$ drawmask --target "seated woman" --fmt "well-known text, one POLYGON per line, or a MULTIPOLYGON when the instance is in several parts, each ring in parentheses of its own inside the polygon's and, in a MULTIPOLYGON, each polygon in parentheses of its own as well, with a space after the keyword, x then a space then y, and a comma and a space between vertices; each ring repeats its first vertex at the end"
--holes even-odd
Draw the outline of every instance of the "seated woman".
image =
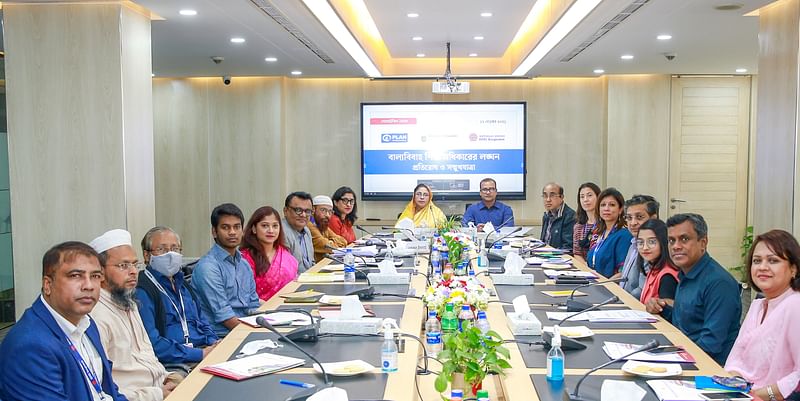
POLYGON ((620 192, 614 188, 608 188, 599 194, 596 210, 596 214, 600 217, 594 230, 590 248, 587 254, 588 266, 607 278, 619 272, 624 263, 629 248, 631 244, 632 236, 626 228, 623 213, 624 198, 620 192))
POLYGON ((443 212, 432 202, 432 191, 426 184, 419 184, 415 187, 411 200, 398 218, 398 222, 406 218, 412 219, 415 227, 430 228, 435 228, 445 222, 446 218, 443 212))
POLYGON ((573 256, 579 260, 584 261, 589 248, 592 230, 595 228, 598 218, 596 212, 597 197, 601 191, 597 185, 591 182, 587 182, 580 186, 578 192, 578 202, 579 206, 576 216, 576 222, 573 229, 573 256))
POLYGON ((333 193, 332 198, 334 204, 333 213, 330 217, 328 225, 333 232, 347 240, 348 244, 353 243, 356 238, 353 227, 357 218, 357 206, 355 194, 353 190, 346 186, 342 186, 333 193))
POLYGON ((673 300, 677 289, 678 279, 678 271, 669 258, 667 228, 665 223, 658 219, 651 219, 642 224, 637 235, 636 242, 642 273, 647 272, 646 280, 639 299, 644 305, 652 297, 673 300))
POLYGON ((751 394, 764 400, 783 399, 791 394, 800 380, 800 338, 797 334, 800 329, 800 277, 797 270, 800 265, 800 245, 790 233, 782 230, 773 230, 756 237, 746 261, 749 285, 764 294, 765 299, 756 299, 752 303, 725 365, 724 369, 753 383, 751 394))
POLYGON ((286 246, 281 228, 280 214, 273 208, 269 206, 264 206, 257 209, 250 218, 244 230, 244 235, 240 250, 244 259, 248 261, 253 270, 257 293, 259 298, 266 301, 287 284, 296 278, 298 270, 298 263, 286 246))

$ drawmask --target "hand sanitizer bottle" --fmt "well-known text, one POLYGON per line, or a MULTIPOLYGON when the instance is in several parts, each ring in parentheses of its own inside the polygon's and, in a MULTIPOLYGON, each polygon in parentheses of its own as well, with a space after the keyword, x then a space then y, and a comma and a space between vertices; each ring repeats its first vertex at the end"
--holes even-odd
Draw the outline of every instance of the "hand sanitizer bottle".
POLYGON ((547 355, 547 371, 546 378, 548 381, 561 382, 564 378, 564 361, 565 359, 564 354, 560 347, 561 345, 561 339, 558 324, 554 328, 554 334, 551 343, 551 348, 547 355))

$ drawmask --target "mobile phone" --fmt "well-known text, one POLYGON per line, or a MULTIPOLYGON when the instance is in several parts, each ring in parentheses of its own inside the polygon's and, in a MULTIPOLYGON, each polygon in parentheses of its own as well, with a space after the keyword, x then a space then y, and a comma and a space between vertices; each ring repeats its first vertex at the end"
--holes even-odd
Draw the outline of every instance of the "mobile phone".
POLYGON ((672 353, 680 351, 684 350, 682 349, 684 348, 677 346, 665 346, 663 347, 655 348, 655 349, 648 351, 648 353, 655 354, 668 353, 672 353))
POLYGON ((727 400, 732 401, 742 401, 751 400, 754 398, 747 393, 739 392, 708 392, 706 393, 700 393, 701 397, 708 400, 718 400, 723 401, 727 400))

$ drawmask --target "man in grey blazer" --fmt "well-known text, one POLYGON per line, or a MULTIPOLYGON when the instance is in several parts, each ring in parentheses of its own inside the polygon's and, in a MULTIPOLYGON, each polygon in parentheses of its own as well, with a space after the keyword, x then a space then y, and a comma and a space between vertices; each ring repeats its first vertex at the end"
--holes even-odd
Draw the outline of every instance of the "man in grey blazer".
POLYGON ((293 192, 286 197, 285 204, 281 221, 287 247, 298 262, 298 273, 302 273, 314 265, 314 254, 312 238, 310 231, 306 226, 313 212, 312 205, 312 198, 310 194, 306 192, 293 192))

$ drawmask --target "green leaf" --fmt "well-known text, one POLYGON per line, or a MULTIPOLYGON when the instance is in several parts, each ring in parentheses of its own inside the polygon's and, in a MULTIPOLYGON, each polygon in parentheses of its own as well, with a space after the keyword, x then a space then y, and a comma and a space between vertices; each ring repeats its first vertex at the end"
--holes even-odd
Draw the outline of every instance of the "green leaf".
POLYGON ((444 372, 442 372, 436 379, 434 385, 436 391, 440 393, 444 392, 447 388, 449 380, 448 381, 449 376, 444 376, 444 372))

